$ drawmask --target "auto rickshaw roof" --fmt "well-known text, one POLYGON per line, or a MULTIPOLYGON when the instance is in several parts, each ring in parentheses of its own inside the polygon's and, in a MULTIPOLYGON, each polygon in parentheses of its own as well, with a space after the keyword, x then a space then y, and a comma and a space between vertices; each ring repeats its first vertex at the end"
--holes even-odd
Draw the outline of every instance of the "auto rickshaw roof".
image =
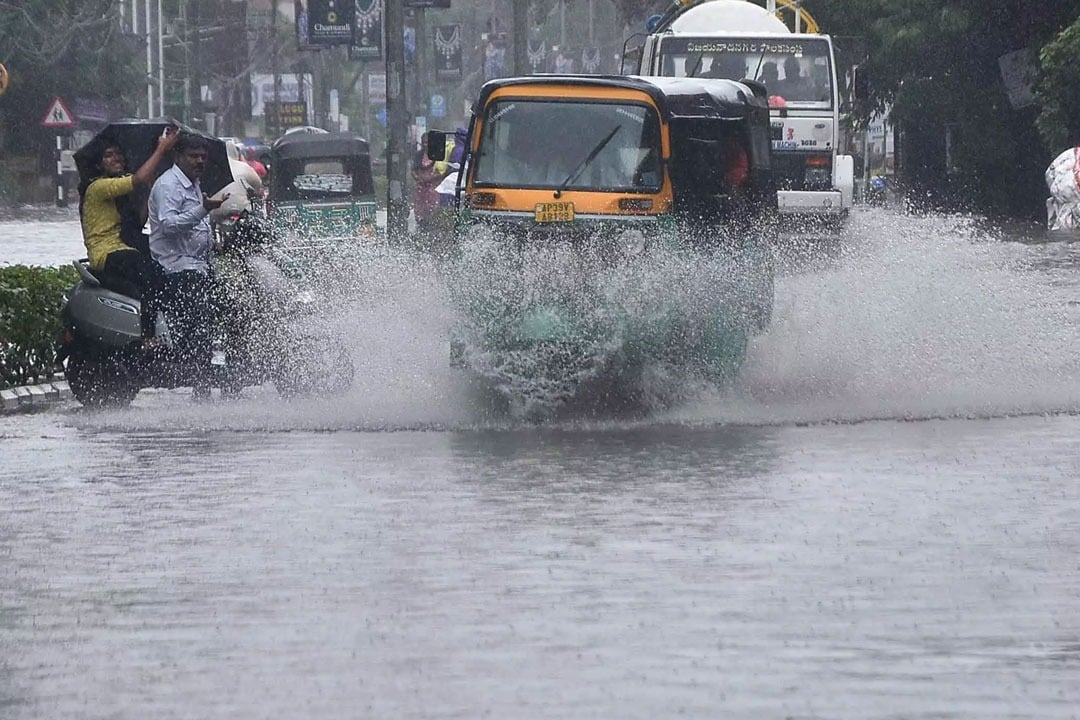
POLYGON ((334 157, 370 157, 369 143, 363 137, 350 133, 293 133, 282 137, 275 141, 271 149, 274 160, 334 157))
POLYGON ((656 103, 665 119, 692 118, 727 120, 738 120, 769 110, 766 98, 755 93, 751 86, 742 82, 723 79, 649 76, 540 74, 491 80, 482 86, 474 111, 480 114, 493 93, 504 88, 549 85, 562 85, 600 89, 613 88, 636 90, 647 94, 656 103))

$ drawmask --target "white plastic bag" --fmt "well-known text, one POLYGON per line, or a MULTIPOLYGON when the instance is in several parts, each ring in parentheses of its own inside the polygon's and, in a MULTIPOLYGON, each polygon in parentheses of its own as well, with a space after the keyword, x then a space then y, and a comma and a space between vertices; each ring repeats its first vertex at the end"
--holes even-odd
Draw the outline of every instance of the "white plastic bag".
POLYGON ((1064 230, 1071 231, 1080 229, 1080 147, 1074 147, 1063 152, 1050 164, 1045 173, 1045 179, 1051 195, 1047 202, 1048 226, 1049 230, 1064 230))

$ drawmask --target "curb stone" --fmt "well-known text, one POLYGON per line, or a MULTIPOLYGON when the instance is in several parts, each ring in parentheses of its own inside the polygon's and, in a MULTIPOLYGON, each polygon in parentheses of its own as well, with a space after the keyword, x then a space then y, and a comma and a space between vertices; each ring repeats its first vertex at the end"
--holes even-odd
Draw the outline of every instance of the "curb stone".
POLYGON ((32 410, 55 404, 71 399, 72 395, 70 388, 62 375, 58 375, 54 380, 44 383, 0 390, 0 414, 7 414, 32 410))

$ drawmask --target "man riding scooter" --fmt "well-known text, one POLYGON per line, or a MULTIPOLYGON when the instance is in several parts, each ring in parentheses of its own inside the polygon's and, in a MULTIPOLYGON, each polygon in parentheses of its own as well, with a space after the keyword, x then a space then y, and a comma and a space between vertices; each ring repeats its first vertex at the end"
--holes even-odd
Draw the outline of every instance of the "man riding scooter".
POLYGON ((171 314, 176 335, 175 346, 180 360, 194 368, 194 397, 201 400, 210 397, 211 327, 211 289, 210 262, 213 243, 209 214, 229 198, 227 194, 213 199, 203 193, 200 182, 207 160, 207 141, 197 135, 184 133, 177 140, 174 153, 174 166, 161 175, 154 184, 149 198, 150 248, 153 258, 163 269, 162 307, 171 314))

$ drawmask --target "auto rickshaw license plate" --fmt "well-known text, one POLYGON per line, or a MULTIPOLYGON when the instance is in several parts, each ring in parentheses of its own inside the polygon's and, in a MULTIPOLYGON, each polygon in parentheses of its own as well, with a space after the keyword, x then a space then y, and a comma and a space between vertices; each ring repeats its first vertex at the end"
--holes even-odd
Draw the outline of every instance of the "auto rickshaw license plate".
POLYGON ((548 203, 538 203, 535 207, 535 221, 539 223, 570 222, 574 221, 574 206, 572 202, 550 202, 548 203))

